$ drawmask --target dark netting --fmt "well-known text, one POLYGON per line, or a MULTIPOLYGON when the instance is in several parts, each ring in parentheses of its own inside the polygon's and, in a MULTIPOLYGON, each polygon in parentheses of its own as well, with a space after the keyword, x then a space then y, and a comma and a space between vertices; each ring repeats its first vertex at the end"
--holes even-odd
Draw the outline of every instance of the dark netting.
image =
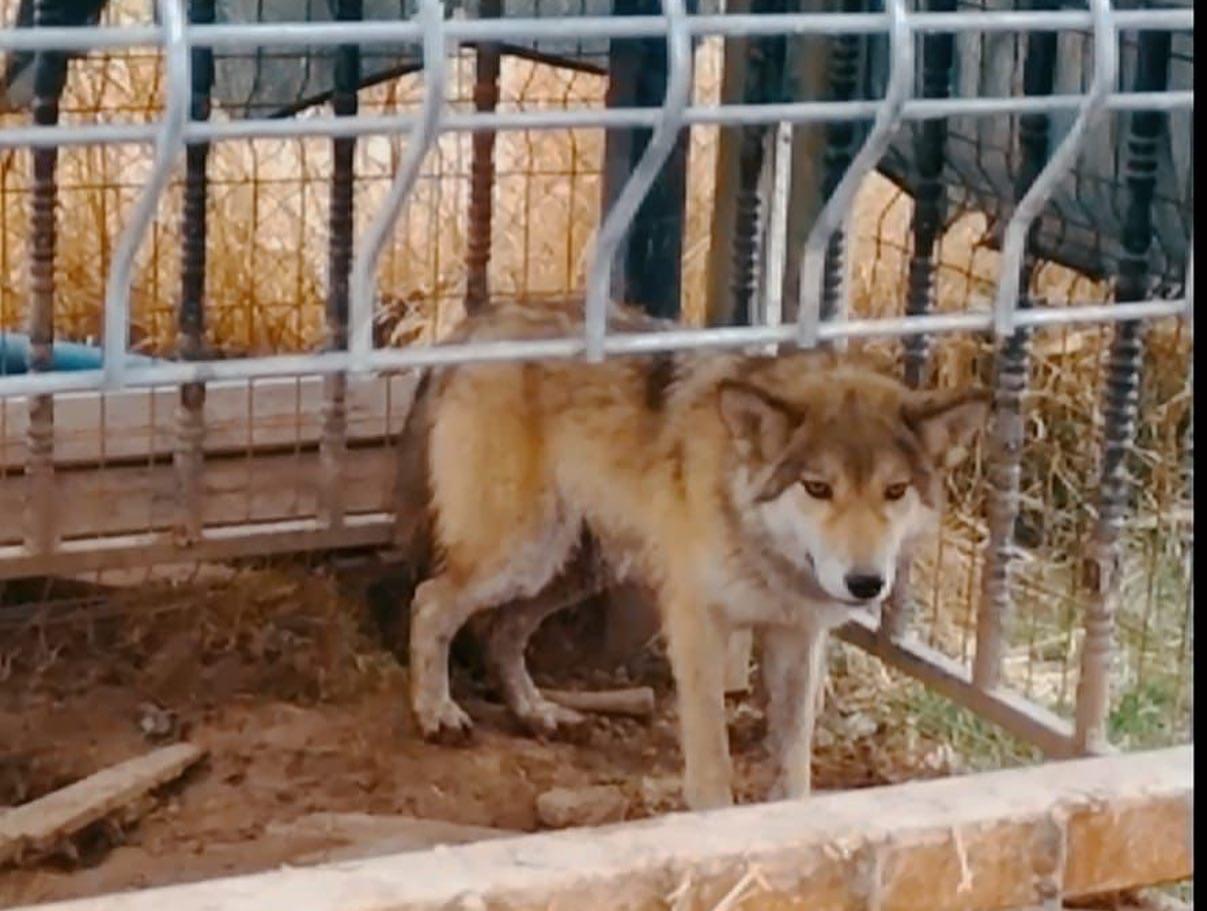
MULTIPOLYGON (((250 117, 287 114, 326 99, 331 90, 336 47, 287 46, 245 52, 217 52, 214 98, 235 117, 250 117)), ((615 12, 611 0, 451 0, 444 5, 451 18, 605 16, 615 12)), ((332 0, 221 0, 216 5, 216 18, 219 23, 333 21, 332 0)), ((587 68, 601 72, 606 71, 609 47, 606 39, 523 41, 503 46, 504 52, 535 57, 560 65, 587 68)), ((423 68, 418 45, 378 45, 361 48, 363 79, 366 85, 423 68)), ((413 18, 417 8, 415 0, 364 0, 364 20, 392 20, 413 18)), ((720 12, 716 0, 688 3, 689 12, 710 13, 720 12)))
MULTIPOLYGON (((1037 224, 1029 250, 1037 257, 1057 262, 1097 279, 1117 275, 1128 188, 1130 114, 1118 113, 1105 117, 1083 147, 1074 170, 1057 187, 1037 224)), ((942 180, 946 193, 945 223, 950 224, 969 211, 981 211, 989 218, 990 243, 997 245, 1016 199, 1021 160, 1020 117, 955 115, 947 118, 947 141, 943 153, 942 180)), ((1155 160, 1157 179, 1153 208, 1154 236, 1150 267, 1156 293, 1169 293, 1178 287, 1184 274, 1192 213, 1192 110, 1169 113, 1169 128, 1159 136, 1155 160)), ((1022 95, 1027 37, 1016 33, 989 34, 967 33, 955 36, 951 84, 954 98, 1022 95)), ((1079 94, 1088 88, 1092 71, 1092 39, 1088 33, 1062 32, 1056 36, 1052 94, 1079 94)), ((880 169, 913 195, 919 185, 919 161, 914 139, 921 125, 915 124, 900 133, 880 169)), ((1190 91, 1193 86, 1193 35, 1173 32, 1169 50, 1168 89, 1190 91)), ((1122 33, 1118 91, 1129 92, 1138 90, 1138 35, 1122 33)), ((1065 136, 1077 113, 1065 109, 1048 117, 1051 149, 1065 136)), ((1008 10, 1029 8, 1030 4, 986 1, 952 5, 961 10, 1008 10)), ((872 85, 884 85, 886 54, 867 54, 872 85)), ((1084 4, 1054 3, 1044 8, 1085 9, 1084 4)), ((1164 7, 1190 7, 1190 2, 1159 4, 1164 7)), ((1134 8, 1143 4, 1120 2, 1116 9, 1134 8)))

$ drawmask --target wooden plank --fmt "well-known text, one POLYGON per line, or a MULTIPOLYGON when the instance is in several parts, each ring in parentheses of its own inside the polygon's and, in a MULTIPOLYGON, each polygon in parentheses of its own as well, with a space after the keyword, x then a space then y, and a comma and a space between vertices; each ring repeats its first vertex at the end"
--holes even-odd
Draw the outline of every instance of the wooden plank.
POLYGON ((543 694, 554 703, 581 712, 616 715, 640 718, 648 718, 654 714, 656 701, 653 689, 645 686, 609 690, 589 691, 574 691, 551 689, 542 689, 543 694))
MULTIPOLYGON (((55 464, 60 466, 109 465, 170 457, 174 450, 179 391, 173 386, 108 393, 74 393, 55 396, 55 464)), ((274 378, 254 382, 218 382, 207 386, 205 408, 206 432, 202 446, 207 455, 268 451, 316 445, 322 432, 322 377, 310 376, 296 379, 274 378)), ((348 439, 353 443, 382 440, 397 433, 405 417, 416 383, 414 372, 393 375, 349 378, 347 395, 348 439)), ((0 472, 22 468, 25 462, 28 415, 24 398, 0 398, 0 472)))
MULTIPOLYGON (((59 472, 56 477, 59 534, 64 538, 117 535, 170 528, 175 520, 177 501, 177 478, 171 463, 150 466, 136 465, 59 472)), ((205 527, 296 518, 317 515, 320 479, 317 451, 207 460, 201 478, 202 521, 205 527)), ((390 509, 395 468, 392 447, 349 450, 344 471, 351 481, 346 492, 348 510, 356 513, 390 509)), ((20 515, 27 492, 27 480, 19 475, 0 478, 0 515, 20 515)), ((0 525, 0 545, 20 542, 20 526, 5 522, 0 525)))
POLYGON ((1037 747, 1051 758, 1068 758, 1074 755, 1072 724, 1054 713, 1004 689, 985 691, 973 685, 970 670, 946 655, 919 642, 907 640, 892 642, 879 635, 877 626, 869 619, 856 618, 837 631, 840 638, 876 656, 889 665, 908 674, 944 696, 998 725, 1020 739, 1037 747))
POLYGON ((155 751, 101 771, 69 786, 0 814, 0 864, 11 862, 27 852, 46 850, 92 823, 179 776, 203 757, 206 751, 194 744, 178 743, 155 751))
POLYGON ((347 516, 342 529, 327 529, 315 518, 292 519, 275 522, 244 524, 207 529, 200 541, 186 545, 179 544, 168 534, 153 532, 64 542, 58 550, 44 554, 30 553, 20 546, 0 547, 0 580, 45 575, 72 575, 108 569, 129 569, 157 564, 204 560, 214 561, 321 550, 355 550, 388 546, 392 538, 394 520, 392 515, 379 512, 347 516))
POLYGON ((520 837, 318 867, 297 868, 42 906, 42 911, 173 911, 289 909, 299 911, 406 911, 505 907, 512 911, 653 911, 745 907, 771 911, 867 908, 882 911, 968 911, 1048 905, 1048 900, 1192 877, 1193 748, 1181 747, 1156 752, 1083 760, 963 777, 926 781, 711 812, 675 814, 641 822, 520 837), (1110 858, 1110 869, 1092 859, 1110 858))

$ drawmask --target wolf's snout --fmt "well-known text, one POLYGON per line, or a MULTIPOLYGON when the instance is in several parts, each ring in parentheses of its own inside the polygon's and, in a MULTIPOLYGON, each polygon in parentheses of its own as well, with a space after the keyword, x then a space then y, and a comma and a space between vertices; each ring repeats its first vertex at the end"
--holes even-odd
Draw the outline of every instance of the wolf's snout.
POLYGON ((853 597, 860 600, 869 600, 879 595, 884 587, 884 578, 878 574, 869 574, 853 573, 845 576, 844 580, 848 590, 853 597))

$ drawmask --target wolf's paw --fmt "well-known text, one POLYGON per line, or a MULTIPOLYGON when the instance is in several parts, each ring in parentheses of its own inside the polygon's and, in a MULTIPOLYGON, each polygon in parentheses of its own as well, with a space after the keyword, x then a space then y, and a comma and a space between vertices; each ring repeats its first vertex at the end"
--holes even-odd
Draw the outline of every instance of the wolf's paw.
POLYGON ((419 704, 415 708, 415 714, 421 736, 429 742, 451 745, 463 745, 472 739, 473 725, 469 716, 451 698, 430 705, 419 704))

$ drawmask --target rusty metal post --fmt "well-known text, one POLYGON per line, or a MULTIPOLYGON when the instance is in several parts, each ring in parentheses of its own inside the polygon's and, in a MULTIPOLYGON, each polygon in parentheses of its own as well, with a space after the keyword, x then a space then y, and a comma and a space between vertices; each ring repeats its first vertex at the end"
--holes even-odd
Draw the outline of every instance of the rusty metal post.
MULTIPOLYGON (((1117 322, 1105 372, 1102 408, 1103 424, 1103 449, 1096 522, 1084 564, 1084 582, 1092 600, 1087 607, 1077 695, 1074 746, 1078 753, 1098 753, 1107 748, 1111 666, 1114 656, 1114 627, 1119 595, 1121 551, 1119 543, 1128 501, 1127 454, 1133 443, 1138 406, 1144 325, 1139 321, 1117 322)), ((1159 144, 1165 130, 1167 114, 1157 111, 1138 111, 1131 116, 1126 181, 1128 194, 1115 299, 1122 303, 1145 300, 1151 292, 1150 255, 1154 229, 1152 207, 1157 177, 1159 144)), ((1144 32, 1139 35, 1135 92, 1161 92, 1168 87, 1171 35, 1163 32, 1144 32)))
MULTIPOLYGON (((652 315, 674 320, 680 317, 682 247, 685 215, 688 130, 683 130, 636 213, 626 239, 620 244, 612 271, 611 297, 640 307, 652 315)), ((667 90, 669 63, 667 45, 663 39, 630 38, 610 40, 606 107, 648 107, 662 104, 667 90)), ((606 131, 601 211, 609 211, 645 150, 654 131, 643 127, 606 131)), ((616 0, 613 13, 624 16, 659 15, 659 0, 616 0)))
MULTIPOLYGON (((30 202, 30 243, 28 272, 30 353, 28 370, 35 372, 51 370, 54 332, 57 185, 56 176, 58 153, 57 147, 45 147, 32 150, 33 173, 30 202)), ((30 551, 41 553, 53 550, 57 543, 54 453, 54 397, 48 393, 29 397, 26 474, 28 493, 25 518, 25 544, 30 551)), ((54 51, 42 51, 35 54, 33 120, 38 126, 53 126, 59 121, 59 101, 66 82, 67 55, 54 51)), ((34 27, 52 27, 60 24, 58 7, 49 0, 36 0, 34 7, 34 27)))
MULTIPOLYGON (((181 297, 178 313, 178 355, 183 360, 197 360, 205 358, 205 293, 206 289, 208 168, 210 142, 198 142, 187 145, 181 228, 181 297)), ((179 496, 179 512, 175 530, 178 541, 183 544, 195 542, 201 538, 203 519, 202 498, 203 488, 206 387, 202 382, 181 385, 177 416, 177 436, 174 460, 179 496)), ((203 122, 209 118, 214 70, 213 50, 207 47, 196 47, 191 52, 192 81, 189 119, 203 122)), ((215 18, 215 0, 190 0, 187 11, 190 24, 211 24, 215 18)))
MULTIPOLYGON (((863 88, 860 71, 861 51, 864 40, 862 36, 843 34, 832 37, 829 58, 829 101, 846 102, 861 97, 863 88)), ((849 120, 827 124, 823 163, 824 173, 822 194, 827 200, 833 193, 852 162, 857 141, 857 125, 849 120)), ((844 304, 843 295, 846 238, 844 229, 833 233, 828 245, 823 273, 819 317, 821 321, 833 319, 844 304)), ((863 0, 842 0, 837 4, 839 12, 852 13, 865 11, 863 0)))
MULTIPOLYGON (((355 160, 356 137, 340 137, 333 140, 333 169, 330 194, 328 285, 326 309, 327 346, 331 350, 345 350, 348 344, 349 278, 353 255, 355 160)), ((337 528, 343 526, 345 507, 343 471, 347 447, 347 374, 333 373, 324 378, 320 454, 321 476, 320 518, 328 527, 337 528)), ((336 117, 356 116, 361 65, 359 46, 342 44, 336 51, 332 105, 336 117)), ((337 21, 357 21, 363 18, 363 0, 338 0, 335 12, 337 21)))
MULTIPOLYGON (((910 262, 906 306, 906 315, 922 315, 931 312, 933 304, 935 259, 945 216, 946 196, 942 177, 948 130, 946 118, 925 120, 914 128, 914 150, 918 171, 918 180, 911 226, 913 250, 910 262)), ((945 98, 950 96, 955 37, 949 33, 936 33, 923 37, 922 93, 925 98, 945 98)), ((893 589, 884 608, 880 630, 883 636, 895 641, 906 635, 913 612, 910 584, 911 563, 902 560, 893 589)), ((904 380, 912 389, 927 385, 930 353, 929 338, 918 333, 904 338, 904 380)), ((931 0, 926 9, 936 12, 950 12, 956 8, 954 0, 931 0)))
MULTIPOLYGON (((981 601, 978 609, 973 679, 975 686, 986 691, 998 688, 1001 682, 1003 656, 1012 612, 1010 578, 1014 541, 1014 528, 1019 509, 1020 466, 1024 432, 1022 398, 1028 384, 1030 331, 1019 327, 1001 342, 995 359, 994 394, 994 420, 988 444, 988 517, 989 535, 982 577, 981 601)), ((1021 200, 1044 167, 1050 153, 1050 120, 1047 114, 1032 114, 1019 117, 1020 169, 1015 189, 1017 200, 1021 200)), ((1049 95, 1053 92, 1057 43, 1056 33, 1033 32, 1027 35, 1024 71, 1024 92, 1028 95, 1049 95)), ((1035 264, 1029 253, 1024 256, 1019 283, 1019 310, 1031 307, 1030 286, 1035 264)), ((1030 6, 1034 9, 1052 9, 1051 0, 1040 0, 1030 6)))
MULTIPOLYGON (((466 314, 472 314, 481 310, 489 299, 489 268, 493 222, 493 195, 495 180, 494 150, 496 137, 493 130, 480 130, 473 133, 470 190, 467 233, 467 281, 465 303, 466 314)), ((473 96, 475 111, 492 113, 498 104, 501 52, 497 42, 480 42, 476 49, 476 69, 473 96)), ((501 0, 482 0, 479 13, 481 18, 498 18, 501 14, 501 0)))
MULTIPOLYGON (((758 286, 758 255, 761 219, 760 181, 765 165, 768 139, 774 135, 774 129, 764 125, 747 125, 739 128, 737 182, 734 191, 735 219, 731 244, 730 289, 731 301, 727 310, 727 322, 733 325, 750 325, 754 311, 754 301, 758 286)), ((746 64, 740 102, 744 104, 767 104, 782 100, 786 42, 781 36, 748 39, 746 46, 746 64)), ((778 0, 754 0, 750 7, 752 13, 775 13, 784 11, 784 4, 778 0)))

